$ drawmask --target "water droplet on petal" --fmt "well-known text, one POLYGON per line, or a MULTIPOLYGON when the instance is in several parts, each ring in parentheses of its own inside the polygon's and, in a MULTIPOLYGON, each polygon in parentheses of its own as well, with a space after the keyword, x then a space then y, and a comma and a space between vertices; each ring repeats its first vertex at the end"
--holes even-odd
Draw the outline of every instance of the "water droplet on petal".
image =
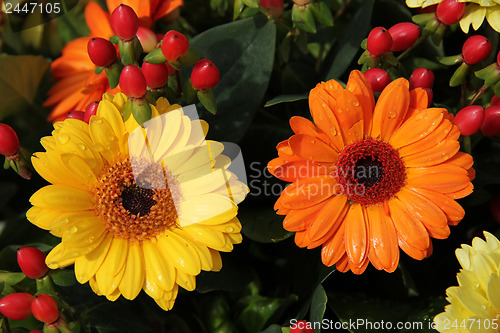
POLYGON ((62 224, 65 224, 69 222, 68 218, 64 218, 60 220, 61 225, 62 224))
POLYGON ((79 229, 75 226, 70 226, 67 231, 68 233, 73 234, 77 232, 78 230, 79 229))
POLYGON ((92 123, 96 124, 100 124, 102 123, 102 119, 95 117, 92 118, 92 123))
POLYGON ((234 228, 232 227, 226 227, 225 229, 226 233, 232 233, 234 230, 234 228))
POLYGON ((80 150, 85 151, 86 150, 86 146, 83 144, 78 144, 77 146, 80 150))
POLYGON ((311 140, 310 141, 311 144, 315 144, 316 141, 313 139, 311 140))
POLYGON ((391 120, 392 119, 396 118, 397 114, 394 110, 390 110, 388 116, 391 120))
POLYGON ((328 108, 327 107, 326 103, 322 103, 322 107, 324 108, 328 108))
POLYGON ((63 144, 64 144, 68 143, 70 138, 69 137, 69 136, 65 134, 61 134, 58 138, 60 143, 63 144))
POLYGON ((333 136, 337 134, 337 132, 335 128, 336 127, 331 127, 330 130, 331 135, 333 136))

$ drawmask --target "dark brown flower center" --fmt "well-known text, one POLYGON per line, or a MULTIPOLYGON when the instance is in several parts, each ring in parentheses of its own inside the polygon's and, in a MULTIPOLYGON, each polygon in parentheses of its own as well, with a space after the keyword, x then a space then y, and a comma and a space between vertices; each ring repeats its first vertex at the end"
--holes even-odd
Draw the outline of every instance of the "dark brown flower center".
POLYGON ((388 143, 370 138, 366 138, 350 145, 344 148, 340 154, 337 164, 337 172, 336 177, 338 184, 340 184, 343 192, 351 201, 361 204, 365 206, 385 202, 391 198, 404 186, 406 179, 406 171, 405 166, 398 152, 388 143))
POLYGON ((142 170, 140 175, 134 175, 131 164, 129 159, 125 159, 108 168, 102 175, 94 188, 94 212, 100 218, 106 229, 117 237, 124 238, 128 240, 141 242, 152 238, 166 230, 176 227, 177 223, 177 210, 175 204, 179 198, 178 187, 172 177, 164 173, 160 165, 150 163, 138 168, 142 170))

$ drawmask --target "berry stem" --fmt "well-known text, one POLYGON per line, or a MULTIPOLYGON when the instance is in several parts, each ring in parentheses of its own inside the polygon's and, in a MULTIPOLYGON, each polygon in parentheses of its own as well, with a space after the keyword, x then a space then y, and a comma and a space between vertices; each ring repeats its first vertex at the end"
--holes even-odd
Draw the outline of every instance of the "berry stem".
POLYGON ((486 91, 487 88, 484 84, 476 93, 473 98, 469 103, 469 105, 473 105, 476 100, 486 91))
POLYGON ((352 0, 344 0, 344 1, 339 9, 335 14, 333 18, 334 21, 334 23, 337 18, 341 16, 351 1, 352 0))
POLYGON ((426 29, 422 29, 422 35, 408 48, 395 59, 399 62, 405 57, 413 50, 428 38, 428 37, 434 32, 426 29))

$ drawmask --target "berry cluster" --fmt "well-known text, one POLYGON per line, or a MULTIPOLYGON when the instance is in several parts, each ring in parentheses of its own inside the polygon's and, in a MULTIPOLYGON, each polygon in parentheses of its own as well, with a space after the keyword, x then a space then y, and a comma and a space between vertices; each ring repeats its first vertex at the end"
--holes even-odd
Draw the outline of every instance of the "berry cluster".
MULTIPOLYGON (((200 60, 197 52, 191 48, 188 38, 183 34, 174 30, 169 31, 158 38, 150 29, 139 27, 139 19, 132 8, 122 4, 113 11, 110 18, 111 27, 115 35, 109 40, 97 37, 92 38, 88 43, 88 53, 91 60, 97 67, 97 74, 105 70, 111 89, 119 85, 122 92, 128 96, 131 102, 131 113, 137 122, 141 125, 151 117, 151 110, 149 104, 155 104, 158 97, 166 97, 172 102, 192 103, 192 96, 197 95, 201 103, 211 112, 215 113, 216 109, 215 97, 212 90, 217 84, 220 78, 219 70, 212 61, 205 59, 200 60), (180 69, 194 65, 188 85, 182 83, 183 73, 180 69), (150 52, 143 57, 142 52, 150 52)), ((89 122, 91 116, 96 113, 97 105, 91 103, 85 111, 76 110, 69 112, 67 118, 71 118, 89 122)), ((269 6, 275 6, 270 1, 269 6)))
POLYGON ((23 320, 33 315, 34 318, 46 325, 44 326, 64 329, 67 326, 60 313, 58 304, 55 298, 57 298, 55 293, 51 287, 51 282, 47 282, 50 277, 47 275, 50 270, 45 263, 46 255, 38 249, 31 247, 23 247, 18 249, 17 254, 17 261, 23 273, 29 278, 37 280, 37 287, 39 292, 34 295, 26 292, 14 292, 7 295, 0 299, 0 313, 7 318, 13 320, 23 320))

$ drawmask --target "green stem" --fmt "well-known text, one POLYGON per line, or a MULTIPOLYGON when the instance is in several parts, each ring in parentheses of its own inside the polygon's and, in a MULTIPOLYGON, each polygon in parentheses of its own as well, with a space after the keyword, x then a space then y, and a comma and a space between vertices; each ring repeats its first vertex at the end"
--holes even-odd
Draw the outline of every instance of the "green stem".
POLYGON ((350 0, 345 0, 339 9, 336 13, 333 19, 335 23, 335 20, 342 15, 346 8, 349 4, 352 1, 350 0))
POLYGON ((473 98, 470 102, 469 105, 473 105, 474 103, 486 90, 487 89, 485 85, 483 85, 476 93, 473 98))
POLYGON ((418 46, 428 38, 432 33, 432 31, 427 30, 423 30, 422 35, 408 48, 396 58, 398 62, 402 59, 418 46))

